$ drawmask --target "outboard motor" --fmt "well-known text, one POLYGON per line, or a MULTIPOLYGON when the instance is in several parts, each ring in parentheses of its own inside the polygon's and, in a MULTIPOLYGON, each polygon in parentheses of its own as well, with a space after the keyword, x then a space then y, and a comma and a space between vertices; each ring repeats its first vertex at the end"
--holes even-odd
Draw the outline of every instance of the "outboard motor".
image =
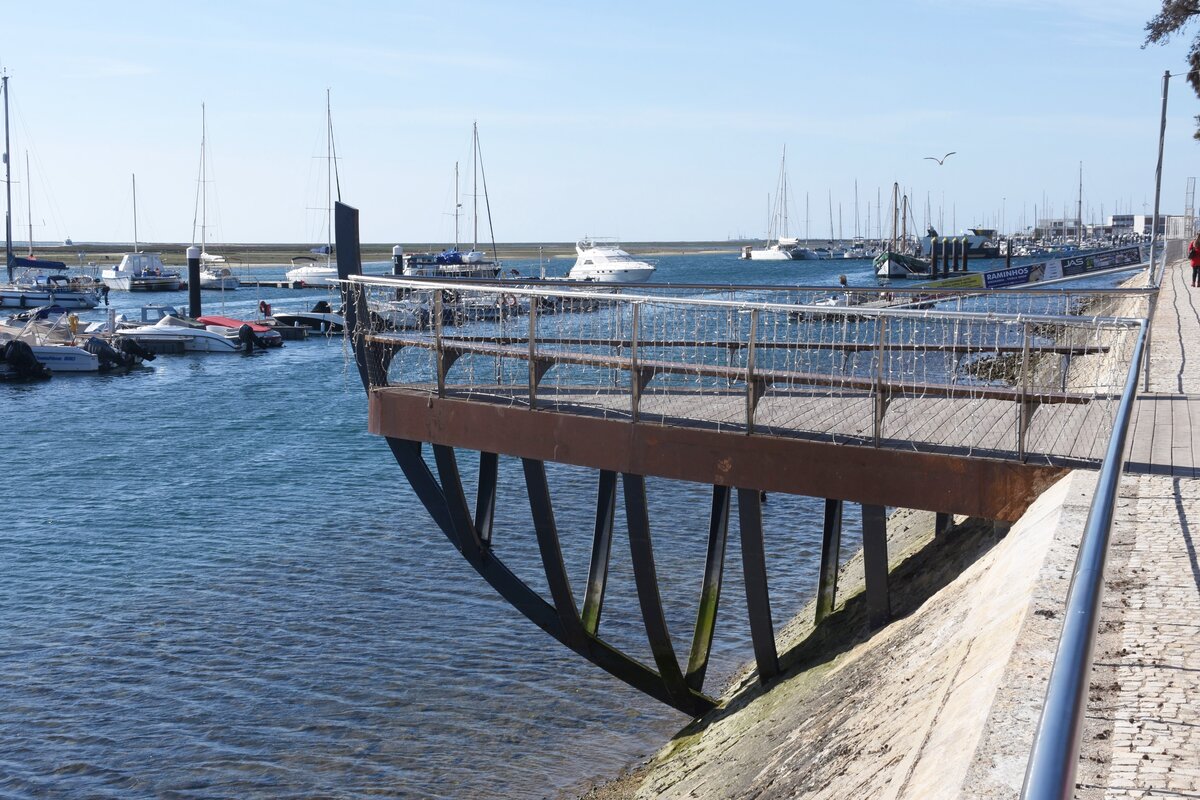
POLYGON ((156 356, 153 352, 139 344, 136 340, 126 337, 118 337, 117 342, 118 346, 121 351, 144 361, 150 361, 155 360, 156 356))
POLYGON ((18 340, 11 340, 0 347, 0 360, 8 364, 11 371, 18 379, 47 379, 51 377, 51 370, 37 360, 31 348, 26 342, 18 340))
POLYGON ((93 336, 88 339, 82 346, 84 350, 98 357, 100 370, 104 372, 120 367, 130 367, 133 363, 133 358, 111 346, 108 342, 93 336))
POLYGON ((238 338, 244 345, 246 352, 252 352, 257 347, 261 349, 267 349, 267 344, 255 334, 251 327, 247 324, 242 324, 238 330, 238 338))
POLYGON ((312 307, 312 313, 333 313, 327 300, 320 300, 312 307))

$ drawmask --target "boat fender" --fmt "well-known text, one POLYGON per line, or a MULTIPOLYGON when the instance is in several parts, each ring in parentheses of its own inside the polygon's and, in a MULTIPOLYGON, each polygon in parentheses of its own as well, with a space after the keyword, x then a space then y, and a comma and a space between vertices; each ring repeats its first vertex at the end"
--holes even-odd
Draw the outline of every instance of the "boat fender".
POLYGON ((270 304, 265 300, 260 300, 258 306, 259 312, 264 316, 269 318, 272 314, 272 308, 270 304))
POLYGON ((79 320, 78 316, 72 313, 68 315, 68 326, 72 336, 76 336, 78 332, 79 320))

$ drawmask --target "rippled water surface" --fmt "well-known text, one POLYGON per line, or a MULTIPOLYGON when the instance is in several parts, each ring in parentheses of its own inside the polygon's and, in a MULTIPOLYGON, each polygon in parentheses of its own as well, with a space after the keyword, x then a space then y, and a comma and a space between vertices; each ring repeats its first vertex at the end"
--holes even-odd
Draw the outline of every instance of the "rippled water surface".
MULTIPOLYGON (((0 792, 15 796, 255 796, 550 797, 653 751, 685 719, 572 655, 501 601, 454 551, 413 496, 383 441, 366 433, 365 396, 339 340, 316 339, 260 354, 165 357, 129 375, 65 377, 34 385, 0 385, 0 458, 7 468, 4 523, 0 529, 0 792)), ((654 545, 672 632, 685 653, 704 559, 709 487, 649 481, 654 545)), ((764 509, 774 614, 781 624, 812 594, 820 535, 821 501, 773 495, 764 509)), ((662 258, 662 280, 835 283, 840 272, 867 284, 869 262, 748 265, 726 255, 662 258)), ((586 575, 594 505, 594 475, 583 469, 549 467, 566 562, 578 591, 586 575)), ((503 459, 496 548, 520 576, 545 589, 519 465, 503 459)), ((710 690, 750 655, 736 539, 732 536, 710 690)), ((622 532, 615 543, 612 581, 601 634, 649 661, 633 588, 627 541, 622 532)), ((246 316, 264 298, 279 308, 309 306, 322 293, 243 289, 224 297, 205 292, 206 311, 246 316)), ((113 292, 114 304, 128 312, 147 300, 186 303, 183 294, 136 298, 113 292)))

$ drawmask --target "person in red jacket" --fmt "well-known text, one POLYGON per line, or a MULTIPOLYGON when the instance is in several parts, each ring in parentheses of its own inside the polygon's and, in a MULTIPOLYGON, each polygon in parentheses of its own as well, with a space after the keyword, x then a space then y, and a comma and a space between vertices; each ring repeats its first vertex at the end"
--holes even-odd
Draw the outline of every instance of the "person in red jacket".
POLYGON ((1196 239, 1189 243, 1188 252, 1188 257, 1192 267, 1192 287, 1200 287, 1200 235, 1197 235, 1196 239))

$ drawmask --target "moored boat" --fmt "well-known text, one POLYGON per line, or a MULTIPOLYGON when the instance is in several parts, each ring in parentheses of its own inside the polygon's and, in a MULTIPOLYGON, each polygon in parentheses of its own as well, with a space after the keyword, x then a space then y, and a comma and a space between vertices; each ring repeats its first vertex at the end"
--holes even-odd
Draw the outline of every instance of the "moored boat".
POLYGON ((621 248, 616 239, 596 237, 585 237, 576 243, 577 259, 567 276, 569 280, 587 281, 605 283, 639 283, 648 281, 656 268, 652 263, 636 259, 621 248))
POLYGON ((124 254, 117 267, 103 270, 101 274, 102 282, 111 289, 125 291, 178 291, 182 284, 181 274, 164 266, 160 254, 135 252, 124 254))

